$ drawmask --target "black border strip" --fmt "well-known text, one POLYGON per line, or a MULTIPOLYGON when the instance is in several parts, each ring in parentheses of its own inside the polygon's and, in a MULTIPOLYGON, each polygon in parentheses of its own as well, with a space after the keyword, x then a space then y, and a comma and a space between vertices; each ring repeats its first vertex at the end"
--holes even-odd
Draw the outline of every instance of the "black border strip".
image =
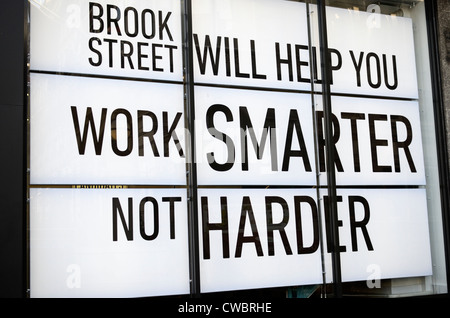
POLYGON ((77 190, 88 189, 92 190, 93 189, 105 190, 110 189, 112 190, 117 189, 185 189, 188 187, 185 185, 149 185, 145 184, 141 185, 121 184, 30 184, 29 187, 31 189, 73 189, 77 190))
MULTIPOLYGON (((235 184, 225 185, 217 185, 212 184, 208 185, 198 185, 198 189, 326 189, 329 187, 326 185, 319 185, 321 186, 313 185, 251 185, 239 185, 235 184)), ((377 190, 388 189, 420 189, 424 187, 420 185, 336 185, 336 189, 351 189, 360 190, 373 189, 377 190)))
MULTIPOLYGON (((170 84, 174 84, 181 85, 186 84, 182 81, 168 80, 144 78, 95 74, 69 72, 64 72, 41 70, 36 70, 32 69, 29 73, 52 75, 67 76, 91 78, 114 80, 132 81, 153 83, 170 84)), ((297 94, 305 94, 309 95, 313 93, 318 95, 322 95, 322 91, 299 90, 286 88, 264 87, 237 85, 206 83, 198 82, 200 83, 194 83, 194 86, 203 87, 219 88, 243 90, 265 91, 270 92, 290 93, 297 94)), ((389 100, 408 101, 414 101, 419 100, 414 98, 390 96, 378 95, 354 94, 348 93, 330 92, 330 96, 336 96, 357 98, 389 100)))
MULTIPOLYGON (((322 95, 322 91, 315 91, 285 88, 253 86, 235 85, 224 84, 204 83, 195 83, 195 86, 205 87, 220 88, 232 89, 251 90, 257 91, 276 92, 284 93, 303 94, 312 95, 310 94, 322 95)), ((405 101, 417 101, 417 98, 405 97, 390 96, 378 95, 354 94, 350 93, 337 93, 329 92, 330 96, 354 97, 355 98, 379 99, 383 99, 405 101)))
POLYGON ((434 108, 434 118, 436 135, 437 153, 438 169, 440 184, 440 192, 444 242, 445 250, 447 289, 450 287, 450 204, 449 189, 450 183, 449 164, 445 120, 445 106, 443 102, 441 75, 440 67, 439 40, 437 8, 436 0, 425 0, 425 10, 428 39, 429 56, 431 73, 432 89, 434 108))
POLYGON ((331 91, 330 85, 331 81, 331 62, 328 58, 328 41, 327 26, 326 5, 325 1, 317 0, 318 21, 320 49, 321 68, 322 80, 322 96, 325 124, 325 135, 327 178, 327 188, 329 199, 328 199, 330 218, 325 222, 329 222, 331 227, 331 240, 333 248, 331 252, 333 297, 337 298, 342 298, 342 280, 341 261, 339 247, 339 235, 337 198, 336 187, 336 174, 334 161, 335 153, 333 142, 332 112, 331 91))
MULTIPOLYGON (((195 84, 195 86, 202 87, 221 88, 228 89, 249 90, 262 91, 275 92, 312 95, 311 94, 323 95, 321 91, 299 90, 286 88, 266 87, 247 86, 241 85, 220 84, 212 83, 206 83, 200 82, 195 84)), ((417 98, 400 97, 392 96, 376 95, 356 94, 348 93, 330 92, 329 95, 332 96, 337 96, 357 98, 374 99, 392 100, 405 101, 417 101, 417 98)))
POLYGON ((22 281, 23 289, 23 298, 30 298, 30 269, 29 218, 29 169, 29 99, 29 45, 30 27, 29 23, 30 9, 30 2, 27 0, 23 0, 23 18, 24 30, 23 39, 24 43, 23 62, 24 73, 23 94, 23 124, 23 143, 22 147, 23 151, 23 192, 24 196, 23 213, 23 222, 22 226, 23 236, 23 277, 22 281))
POLYGON ((55 71, 37 70, 31 69, 30 73, 40 74, 53 75, 67 76, 80 77, 95 78, 100 79, 117 80, 130 81, 147 82, 156 83, 169 84, 173 84, 184 85, 183 81, 167 80, 131 77, 121 76, 117 76, 97 74, 76 73, 70 72, 59 72, 55 71))
POLYGON ((261 189, 313 189, 318 188, 314 185, 239 185, 235 184, 225 185, 217 185, 211 184, 209 185, 198 185, 198 189, 256 189, 254 190, 261 189))
MULTIPOLYGON (((51 188, 54 189, 186 189, 190 187, 189 185, 176 185, 154 184, 30 184, 28 188, 41 189, 51 188)), ((329 187, 325 184, 320 186, 309 184, 311 185, 299 184, 284 185, 272 184, 205 184, 196 186, 197 189, 276 189, 326 189, 329 187)), ((359 184, 343 185, 336 184, 336 189, 419 189, 424 187, 424 185, 410 185, 406 184, 390 185, 363 185, 359 184)))
POLYGON ((383 96, 358 94, 342 93, 335 93, 331 92, 330 95, 331 96, 347 97, 356 98, 375 99, 386 100, 408 101, 418 101, 418 99, 402 97, 388 96, 383 96))
POLYGON ((255 86, 235 85, 227 84, 211 83, 197 82, 193 85, 200 87, 222 88, 227 89, 250 90, 260 91, 279 92, 287 93, 302 94, 311 94, 312 92, 308 90, 301 90, 284 88, 268 87, 255 86))
POLYGON ((180 0, 182 16, 183 58, 183 67, 185 98, 185 126, 190 130, 190 139, 186 141, 188 156, 190 160, 186 164, 186 173, 188 204, 188 227, 189 263, 190 289, 190 298, 199 298, 201 294, 199 240, 198 192, 197 176, 196 153, 195 113, 193 51, 193 43, 192 4, 191 0, 180 0))

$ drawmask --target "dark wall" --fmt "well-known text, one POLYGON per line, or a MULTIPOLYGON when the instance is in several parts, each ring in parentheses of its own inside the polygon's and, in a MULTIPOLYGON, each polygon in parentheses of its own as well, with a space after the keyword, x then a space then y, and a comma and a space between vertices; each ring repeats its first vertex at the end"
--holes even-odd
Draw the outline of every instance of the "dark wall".
POLYGON ((24 120, 25 116, 24 77, 25 58, 24 53, 25 46, 24 39, 24 15, 26 2, 22 0, 8 0, 2 2, 2 7, 0 11, 0 141, 0 243, 0 298, 14 298, 25 297, 25 234, 24 225, 25 213, 24 144, 24 120))
MULTIPOLYGON (((437 3, 438 35, 440 54, 441 59, 440 59, 442 86, 443 104, 444 102, 446 117, 446 123, 447 127, 450 127, 450 0, 439 0, 437 3)), ((447 145, 450 141, 450 130, 447 129, 447 145)), ((447 146, 448 150, 450 151, 450 146, 447 146)), ((449 155, 450 158, 450 152, 449 155)))
MULTIPOLYGON (((450 14, 450 0, 438 0, 436 3, 436 17, 437 39, 438 44, 437 49, 439 56, 439 70, 441 89, 441 96, 434 96, 438 97, 442 104, 443 112, 441 113, 443 118, 444 132, 442 142, 447 144, 447 169, 442 165, 440 166, 441 176, 441 180, 446 180, 447 184, 450 184, 450 98, 450 14), (445 175, 442 175, 442 171, 445 171, 445 175)), ((446 196, 443 201, 443 206, 447 206, 446 212, 443 216, 444 230, 444 238, 446 243, 447 275, 447 285, 450 286, 450 216, 448 211, 450 210, 450 196, 447 190, 442 196, 446 196)))

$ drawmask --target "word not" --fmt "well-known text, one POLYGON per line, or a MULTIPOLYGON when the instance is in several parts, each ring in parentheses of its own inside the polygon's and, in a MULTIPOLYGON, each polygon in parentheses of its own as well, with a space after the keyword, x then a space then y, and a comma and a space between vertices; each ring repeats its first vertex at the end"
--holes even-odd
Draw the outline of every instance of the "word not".
MULTIPOLYGON (((169 217, 170 239, 175 240, 175 211, 176 203, 182 202, 182 197, 162 197, 160 201, 153 197, 149 196, 141 199, 138 206, 139 216, 139 222, 138 227, 141 238, 147 241, 153 241, 158 237, 160 225, 160 206, 163 202, 169 205, 169 217), (151 218, 152 222, 152 232, 147 234, 147 222, 151 218), (151 213, 152 217, 145 217, 147 213, 151 213)), ((118 228, 119 219, 125 234, 126 239, 129 241, 134 241, 134 209, 134 199, 131 197, 128 198, 126 203, 121 202, 119 197, 112 197, 112 211, 113 241, 118 241, 118 228)))

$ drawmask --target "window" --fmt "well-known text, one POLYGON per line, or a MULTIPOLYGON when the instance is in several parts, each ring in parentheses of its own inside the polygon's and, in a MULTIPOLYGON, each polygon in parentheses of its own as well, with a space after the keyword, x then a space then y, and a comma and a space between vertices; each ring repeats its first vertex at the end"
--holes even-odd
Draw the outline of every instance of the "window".
POLYGON ((408 296, 447 293, 447 277, 443 217, 446 205, 439 192, 444 186, 438 153, 445 147, 438 142, 435 117, 439 107, 433 101, 433 84, 428 45, 425 1, 388 1, 380 4, 352 1, 225 0, 124 1, 119 4, 107 0, 89 1, 80 0, 67 4, 61 1, 30 1, 30 61, 29 144, 30 288, 32 297, 156 296, 217 293, 270 288, 276 292, 290 287, 288 295, 298 294, 319 296, 346 295, 408 296))
MULTIPOLYGON (((389 109, 396 112, 395 99, 402 97, 408 99, 407 104, 414 105, 418 120, 416 128, 403 126, 418 138, 421 133, 423 160, 424 178, 422 182, 404 180, 400 181, 397 186, 408 188, 407 200, 410 201, 416 191, 425 193, 422 211, 427 211, 423 223, 428 222, 429 243, 432 271, 429 275, 414 277, 376 281, 377 275, 383 275, 383 268, 378 266, 376 262, 366 269, 371 278, 366 283, 344 284, 344 293, 392 296, 398 296, 443 293, 447 292, 447 286, 444 239, 442 217, 445 208, 441 204, 438 156, 438 147, 445 147, 436 142, 435 114, 440 109, 433 102, 432 76, 430 69, 430 55, 428 43, 426 14, 427 7, 424 1, 387 1, 380 4, 350 1, 328 1, 327 6, 328 44, 330 48, 339 45, 345 37, 348 43, 357 43, 367 47, 358 50, 358 56, 350 51, 353 65, 358 72, 356 80, 358 88, 374 88, 375 95, 364 103, 368 108, 373 103, 375 112, 379 112, 384 102, 390 103, 389 109), (411 74, 401 80, 401 62, 407 64, 411 74), (411 93, 401 93, 401 85, 406 84, 411 80, 411 93), (342 16, 346 16, 346 22, 342 23, 342 16), (400 50, 404 56, 400 57, 400 50), (378 100, 385 97, 385 101, 378 100), (401 23, 406 23, 402 28, 401 23)), ((411 157, 403 147, 401 155, 394 150, 394 159, 396 163, 391 168, 394 174, 402 173, 399 165, 406 164, 405 158, 409 163, 409 171, 413 172, 411 157)), ((398 130, 399 139, 395 138, 395 128, 393 132, 393 147, 399 140, 414 142, 409 138, 400 137, 398 130)), ((395 209, 397 213, 407 212, 407 206, 400 205, 395 209)), ((412 213, 408 222, 405 218, 401 223, 401 228, 418 215, 412 213)), ((332 98, 332 107, 339 109, 340 103, 332 98)), ((382 195, 383 191, 392 193, 398 190, 377 190, 377 195, 382 195)), ((415 235, 411 233, 407 238, 408 244, 412 243, 415 235)), ((407 263, 401 270, 405 274, 410 267, 407 263)), ((375 129, 379 122, 373 116, 375 129)), ((403 125, 396 121, 395 125, 391 122, 392 129, 398 124, 403 125)), ((387 186, 389 181, 385 179, 383 183, 387 186)), ((416 242, 414 246, 419 246, 421 242, 416 242)), ((391 120, 398 117, 391 115, 391 120)), ((378 150, 380 144, 376 141, 378 150)), ((391 169, 386 166, 381 169, 391 169)), ((342 263, 343 271, 346 265, 342 263)))

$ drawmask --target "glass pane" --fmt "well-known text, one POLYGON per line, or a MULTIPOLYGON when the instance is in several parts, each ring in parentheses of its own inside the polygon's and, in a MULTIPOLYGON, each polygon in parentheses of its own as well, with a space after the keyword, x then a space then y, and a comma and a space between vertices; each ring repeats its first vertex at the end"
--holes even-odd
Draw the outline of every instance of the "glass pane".
POLYGON ((188 294, 198 282, 202 293, 260 289, 259 294, 287 290, 288 297, 332 296, 336 277, 345 295, 390 297, 447 293, 447 286, 434 115, 424 1, 386 1, 381 4, 350 0, 326 1, 327 50, 323 50, 324 41, 317 1, 275 0, 171 0, 137 1, 75 0, 69 3, 62 1, 30 1, 29 125, 29 164, 30 288, 32 297, 125 297, 188 294), (193 282, 197 277, 193 249, 198 247, 200 279, 193 282), (192 34, 184 34, 190 27, 185 12, 192 15, 192 34), (193 237, 194 222, 198 228, 198 237, 193 237))
POLYGON ((29 171, 29 254, 30 297, 133 297, 190 294, 186 168, 185 107, 183 75, 181 0, 137 1, 76 1, 29 1, 30 24, 29 171))
POLYGON ((388 1, 381 5, 357 1, 327 1, 326 18, 332 79, 330 84, 336 152, 336 172, 342 275, 344 294, 391 296, 423 295, 447 292, 444 253, 437 159, 433 103, 431 93, 427 38, 424 1, 388 1))
POLYGON ((194 59, 197 167, 199 188, 200 267, 201 289, 203 293, 235 290, 303 285, 320 285, 323 280, 319 229, 316 162, 315 158, 314 113, 311 100, 311 75, 307 9, 305 2, 276 0, 193 0, 193 53, 194 59))

